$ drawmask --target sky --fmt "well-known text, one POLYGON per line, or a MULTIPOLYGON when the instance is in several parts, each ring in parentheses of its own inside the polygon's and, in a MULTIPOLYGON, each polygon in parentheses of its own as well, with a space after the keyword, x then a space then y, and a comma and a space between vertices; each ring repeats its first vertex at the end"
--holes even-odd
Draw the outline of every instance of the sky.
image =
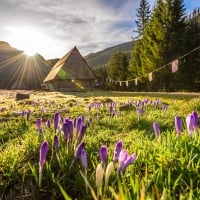
MULTIPOLYGON (((130 41, 134 34, 136 15, 136 9, 138 8, 140 0, 0 0, 0 41, 7 41, 11 46, 24 51, 30 55, 37 52, 47 59, 54 58, 61 58, 76 45, 80 52, 84 56, 90 53, 94 53, 118 44, 130 41)), ((186 12, 189 13, 195 8, 200 6, 199 0, 185 0, 186 12)), ((149 0, 151 7, 155 4, 156 0, 149 0)))

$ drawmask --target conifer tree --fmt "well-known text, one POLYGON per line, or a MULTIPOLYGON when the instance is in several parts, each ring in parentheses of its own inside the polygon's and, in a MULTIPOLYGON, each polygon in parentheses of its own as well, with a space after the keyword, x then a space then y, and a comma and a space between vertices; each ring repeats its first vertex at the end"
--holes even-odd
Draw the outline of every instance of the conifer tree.
MULTIPOLYGON (((182 59, 181 60, 182 65, 181 66, 178 78, 179 83, 179 87, 182 89, 188 90, 199 91, 200 87, 200 49, 197 49, 197 50, 189 54, 182 59)), ((195 8, 186 20, 186 24, 185 39, 185 48, 184 48, 186 53, 200 46, 200 8, 195 8)))
MULTIPOLYGON (((119 53, 115 53, 111 58, 108 63, 108 69, 107 67, 108 77, 111 79, 117 81, 123 81, 127 80, 128 64, 128 58, 127 53, 123 52, 117 52, 119 53)), ((111 89, 115 89, 117 88, 113 88, 111 89)))
POLYGON ((144 30, 145 30, 145 26, 148 21, 149 20, 151 15, 150 6, 149 2, 146 0, 140 0, 139 8, 137 10, 137 15, 136 13, 137 19, 138 20, 135 20, 137 28, 137 29, 138 30, 134 31, 138 33, 139 37, 143 36, 144 30))

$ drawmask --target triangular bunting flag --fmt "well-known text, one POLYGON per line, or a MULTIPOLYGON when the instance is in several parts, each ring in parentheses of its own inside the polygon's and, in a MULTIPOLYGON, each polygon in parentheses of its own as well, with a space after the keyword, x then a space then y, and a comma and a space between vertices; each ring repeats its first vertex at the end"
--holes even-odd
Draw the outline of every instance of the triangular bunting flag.
POLYGON ((178 71, 178 59, 177 59, 173 61, 172 61, 171 65, 172 69, 172 73, 176 73, 174 72, 178 71))
POLYGON ((152 73, 151 71, 148 75, 149 77, 149 81, 152 81, 152 73))
POLYGON ((135 80, 135 85, 138 85, 138 81, 136 77, 135 80))
POLYGON ((128 81, 126 81, 126 87, 128 87, 128 81))

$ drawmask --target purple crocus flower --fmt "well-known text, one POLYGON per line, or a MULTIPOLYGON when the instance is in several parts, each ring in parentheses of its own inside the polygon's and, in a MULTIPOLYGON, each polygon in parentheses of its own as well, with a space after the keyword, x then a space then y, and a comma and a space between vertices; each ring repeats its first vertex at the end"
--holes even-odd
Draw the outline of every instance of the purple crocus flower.
POLYGON ((25 116, 25 112, 23 110, 21 113, 21 117, 24 117, 25 116))
POLYGON ((88 105, 88 111, 90 114, 92 106, 90 105, 88 105))
POLYGON ((85 149, 83 148, 81 151, 81 163, 84 169, 87 169, 87 157, 85 149))
POLYGON ((142 115, 143 111, 143 109, 139 108, 138 107, 137 112, 138 116, 140 117, 142 115))
POLYGON ((99 156, 102 163, 105 164, 107 160, 108 152, 108 150, 106 146, 104 145, 102 145, 99 150, 99 156))
POLYGON ((39 164, 42 169, 44 165, 45 164, 48 150, 49 146, 47 141, 45 141, 41 144, 40 151, 40 155, 39 164))
POLYGON ((75 153, 74 158, 75 156, 75 160, 76 160, 81 156, 81 152, 85 145, 84 141, 83 143, 82 141, 77 147, 75 153))
POLYGON ((168 106, 166 104, 162 104, 162 110, 165 111, 167 110, 168 106))
POLYGON ((112 117, 113 109, 113 107, 112 102, 109 108, 109 113, 110 117, 112 117))
POLYGON ((190 136, 193 131, 194 129, 194 115, 193 114, 189 114, 186 118, 186 124, 188 133, 190 136))
POLYGON ((123 161, 123 162, 120 166, 119 171, 123 173, 124 173, 127 167, 134 161, 135 161, 136 157, 137 157, 135 153, 130 156, 129 155, 127 156, 125 161, 123 161))
POLYGON ((122 166, 123 167, 126 160, 128 156, 128 152, 125 150, 121 150, 119 155, 118 162, 119 160, 119 165, 118 170, 121 170, 122 166))
POLYGON ((42 174, 43 168, 46 161, 47 154, 49 147, 48 143, 49 142, 45 141, 41 144, 40 151, 39 166, 39 187, 41 186, 42 174))
POLYGON ((54 146, 56 151, 58 151, 59 147, 59 140, 57 135, 55 135, 54 138, 54 146))
POLYGON ((153 124, 153 128, 156 136, 159 137, 160 135, 160 130, 159 126, 157 122, 154 122, 153 124))
POLYGON ((120 140, 116 143, 114 153, 113 160, 115 163, 118 159, 118 158, 123 146, 123 144, 121 140, 120 140))
POLYGON ((42 118, 38 118, 36 122, 36 127, 39 132, 41 132, 42 128, 42 118))
POLYGON ((192 114, 194 118, 194 123, 193 127, 195 132, 197 131, 198 127, 198 113, 195 111, 193 111, 192 114))
POLYGON ((50 128, 51 127, 51 123, 50 120, 47 120, 46 123, 45 123, 47 128, 50 128))
POLYGON ((177 116, 175 116, 175 128, 178 135, 180 136, 181 132, 182 132, 182 127, 183 127, 181 118, 177 116))
POLYGON ((54 115, 54 126, 55 130, 57 130, 59 125, 60 119, 61 119, 59 111, 58 113, 57 111, 54 115))

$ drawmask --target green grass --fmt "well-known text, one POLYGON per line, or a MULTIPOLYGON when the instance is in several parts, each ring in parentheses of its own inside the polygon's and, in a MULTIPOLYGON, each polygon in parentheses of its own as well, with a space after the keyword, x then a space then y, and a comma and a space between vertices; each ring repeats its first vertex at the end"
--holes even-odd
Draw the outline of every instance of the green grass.
POLYGON ((200 99, 197 95, 181 94, 130 93, 120 92, 90 91, 92 92, 67 93, 49 92, 51 93, 37 92, 32 93, 30 100, 23 100, 16 103, 15 99, 8 96, 3 97, 0 107, 6 107, 5 111, 0 113, 1 122, 0 123, 0 199, 42 199, 46 198, 55 199, 94 199, 97 191, 95 178, 96 168, 100 161, 98 154, 99 149, 102 144, 108 146, 108 158, 106 166, 112 161, 115 144, 120 138, 123 142, 123 149, 126 149, 130 154, 137 153, 137 158, 127 169, 124 174, 120 175, 117 171, 118 163, 115 163, 107 187, 104 180, 100 189, 101 199, 197 199, 200 195, 200 137, 199 132, 188 137, 185 121, 186 116, 195 110, 200 114, 200 99), (53 126, 53 116, 56 111, 60 112, 64 118, 74 118, 84 115, 87 126, 86 134, 83 139, 88 160, 87 177, 84 177, 84 170, 81 165, 80 159, 74 162, 74 155, 77 144, 75 140, 67 146, 62 133, 57 133, 60 140, 59 153, 59 161, 57 158, 53 139, 55 132, 53 126), (116 113, 120 109, 120 103, 124 103, 141 101, 148 98, 151 102, 159 98, 161 103, 156 107, 149 103, 145 106, 142 116, 138 118, 135 106, 128 106, 117 115, 112 118, 109 115, 109 102, 113 101, 117 104, 115 109, 116 113), (49 145, 49 149, 46 162, 44 166, 41 188, 38 183, 39 165, 39 154, 40 146, 43 141, 48 141, 49 145), (176 114, 183 119, 183 131, 181 137, 177 137, 174 125, 174 118, 176 114), (36 120, 41 117, 44 123, 48 118, 52 123, 51 129, 46 128, 43 122, 43 135, 36 130, 36 120), (19 115, 13 115, 13 112, 18 110, 26 111, 31 109, 31 117, 29 120, 19 115), (159 124, 161 132, 161 138, 156 138, 152 126, 155 121, 159 124), (93 107, 90 113, 87 108, 89 104, 99 103, 100 108, 93 107), (162 110, 162 103, 168 104, 168 108, 164 113, 162 110), (90 126, 88 121, 91 116, 93 120, 90 126), (41 111, 44 106, 47 112, 43 113, 41 111))

